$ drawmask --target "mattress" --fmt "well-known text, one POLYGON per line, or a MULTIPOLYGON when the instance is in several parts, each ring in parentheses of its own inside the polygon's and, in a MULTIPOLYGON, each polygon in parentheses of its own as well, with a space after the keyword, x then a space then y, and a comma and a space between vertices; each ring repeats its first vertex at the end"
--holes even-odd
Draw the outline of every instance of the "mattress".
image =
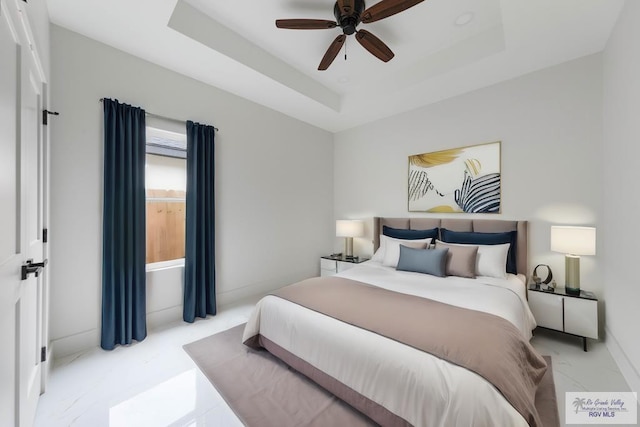
MULTIPOLYGON (((288 352, 411 424, 417 426, 493 426, 497 425, 522 426, 528 425, 520 413, 513 408, 493 385, 476 373, 394 340, 367 331, 275 296, 267 296, 258 303, 245 329, 243 341, 258 334, 288 352)), ((442 278, 417 273, 403 272, 370 261, 344 272, 340 276, 397 292, 426 298, 460 307, 492 314, 507 320, 517 328, 528 341, 535 322, 526 302, 525 284, 522 276, 509 275, 506 279, 483 277, 468 279, 450 276, 442 278)))

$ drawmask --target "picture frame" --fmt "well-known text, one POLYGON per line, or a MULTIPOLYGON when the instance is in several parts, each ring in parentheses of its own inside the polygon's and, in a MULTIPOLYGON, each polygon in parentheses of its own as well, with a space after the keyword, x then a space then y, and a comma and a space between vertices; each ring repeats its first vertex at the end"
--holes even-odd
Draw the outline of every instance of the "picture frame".
POLYGON ((408 156, 408 212, 448 213, 501 213, 501 141, 408 156))

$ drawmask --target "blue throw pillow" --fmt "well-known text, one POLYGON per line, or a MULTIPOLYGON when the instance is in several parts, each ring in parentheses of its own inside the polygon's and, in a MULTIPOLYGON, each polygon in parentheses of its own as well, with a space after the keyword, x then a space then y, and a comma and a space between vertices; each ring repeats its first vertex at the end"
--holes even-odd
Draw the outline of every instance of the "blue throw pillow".
POLYGON ((507 256, 506 270, 508 273, 517 274, 517 248, 516 243, 517 235, 517 231, 494 233, 464 232, 456 232, 442 228, 441 231, 441 240, 448 243, 470 244, 479 245, 492 245, 510 243, 509 250, 507 256))
POLYGON ((421 230, 401 229, 393 228, 387 226, 383 226, 383 235, 394 238, 408 240, 413 240, 429 238, 438 239, 438 228, 429 229, 421 230))
POLYGON ((419 249, 411 248, 400 244, 400 254, 396 270, 407 271, 429 274, 441 277, 446 276, 446 264, 448 248, 438 249, 419 249))

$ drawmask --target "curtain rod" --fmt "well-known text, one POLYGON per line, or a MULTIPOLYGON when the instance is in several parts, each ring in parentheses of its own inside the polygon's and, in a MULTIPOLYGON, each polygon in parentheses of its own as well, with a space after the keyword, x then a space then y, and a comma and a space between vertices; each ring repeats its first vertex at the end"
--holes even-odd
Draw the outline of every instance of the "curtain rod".
MULTIPOLYGON (((145 110, 145 114, 156 118, 175 122, 183 124, 187 123, 186 122, 186 120, 181 120, 164 116, 152 113, 149 112, 145 110)), ((215 132, 220 132, 218 128, 214 126, 215 132)), ((100 98, 98 102, 103 102, 104 98, 100 98)))

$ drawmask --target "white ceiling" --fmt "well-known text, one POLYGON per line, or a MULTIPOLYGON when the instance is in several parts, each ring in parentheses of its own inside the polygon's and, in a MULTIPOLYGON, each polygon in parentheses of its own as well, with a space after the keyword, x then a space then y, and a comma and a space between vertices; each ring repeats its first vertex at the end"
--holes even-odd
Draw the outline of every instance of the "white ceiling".
MULTIPOLYGON (((277 29, 273 21, 282 18, 333 19, 333 0, 254 0, 250 2, 197 0, 47 0, 51 22, 175 71, 220 88, 332 132, 343 130, 519 76, 523 74, 603 50, 625 0, 427 0, 402 13, 374 23, 360 25, 380 38, 394 51, 395 57, 388 63, 381 62, 365 50, 350 36, 347 41, 347 60, 342 51, 327 72, 316 71, 320 60, 340 29, 302 31, 277 29), (455 25, 456 17, 470 12, 475 17, 468 25, 455 25)), ((377 1, 369 0, 368 7, 377 1)))

